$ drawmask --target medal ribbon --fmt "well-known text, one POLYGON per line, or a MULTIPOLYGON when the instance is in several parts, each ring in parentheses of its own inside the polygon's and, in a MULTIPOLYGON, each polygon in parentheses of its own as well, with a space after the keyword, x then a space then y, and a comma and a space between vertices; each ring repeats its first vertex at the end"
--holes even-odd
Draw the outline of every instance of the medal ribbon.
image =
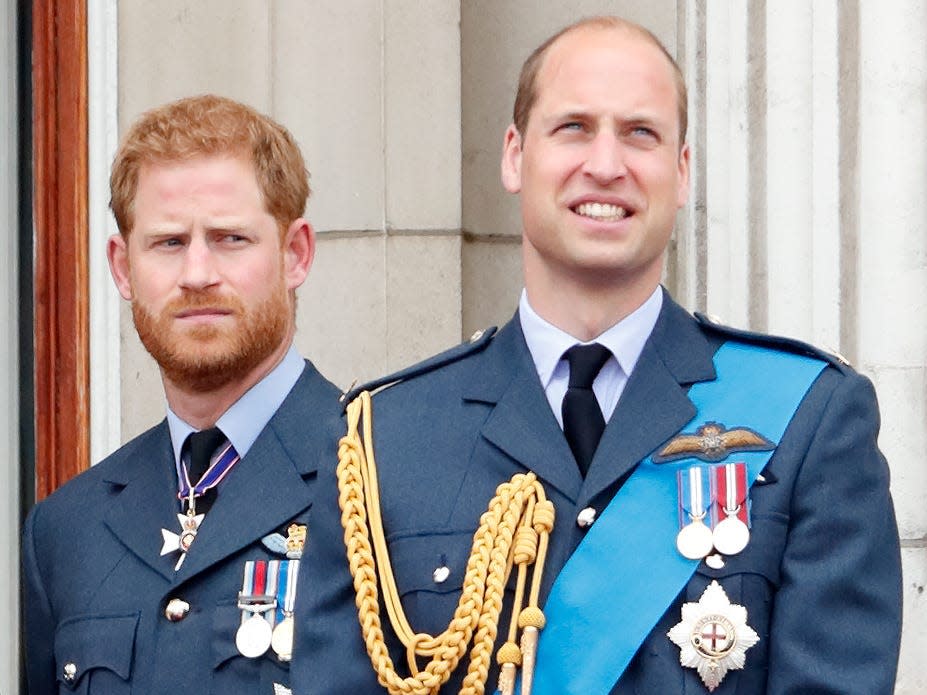
MULTIPOLYGON (((678 506, 676 470, 700 463, 693 459, 655 465, 649 456, 640 463, 596 521, 558 575, 544 607, 547 623, 540 637, 532 695, 604 695, 610 692, 649 633, 692 576, 701 561, 687 560, 674 548, 678 506)), ((688 394, 697 414, 683 430, 711 421, 748 427, 777 443, 811 385, 826 365, 822 360, 729 340, 714 354, 716 380, 694 384, 688 394)), ((737 452, 744 459, 748 484, 755 480, 775 451, 737 452)))
POLYGON ((210 466, 196 484, 192 484, 187 467, 182 461, 177 463, 177 472, 179 483, 178 499, 182 501, 189 499, 192 486, 193 497, 199 497, 209 490, 217 486, 227 475, 231 469, 241 458, 228 440, 225 445, 219 449, 218 455, 214 455, 210 466))
MULTIPOLYGON (((271 597, 276 593, 277 585, 278 560, 269 561, 263 560, 245 562, 242 589, 239 605, 242 609, 242 624, 252 615, 261 613, 259 609, 265 602, 254 601, 250 602, 246 599, 254 599, 258 597, 271 597)), ((273 625, 273 611, 264 611, 272 615, 263 617, 268 618, 273 625)))
POLYGON ((704 475, 704 470, 702 466, 692 466, 687 469, 677 469, 677 484, 679 504, 679 528, 682 528, 692 522, 699 520, 704 520, 707 510, 711 505, 710 476, 704 475))
POLYGON ((277 622, 282 622, 285 617, 292 614, 294 609, 300 560, 280 560, 280 579, 277 590, 277 605, 276 618, 277 622))
MULTIPOLYGON (((265 587, 265 596, 276 597, 279 589, 280 571, 281 560, 272 560, 268 562, 267 575, 267 579, 265 587)), ((276 611, 269 610, 265 613, 265 617, 273 628, 275 623, 276 611)))
POLYGON ((743 523, 749 525, 747 490, 747 471, 744 463, 730 463, 714 467, 713 474, 713 481, 716 489, 715 500, 717 504, 717 520, 722 520, 729 516, 736 515, 743 523))

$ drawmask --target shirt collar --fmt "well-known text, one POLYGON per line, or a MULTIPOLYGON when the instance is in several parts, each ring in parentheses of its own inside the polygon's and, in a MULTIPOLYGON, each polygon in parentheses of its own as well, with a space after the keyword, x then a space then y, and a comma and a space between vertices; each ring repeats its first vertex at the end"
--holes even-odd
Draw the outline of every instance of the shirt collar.
MULTIPOLYGON (((283 359, 264 377, 237 400, 218 420, 216 424, 230 441, 239 455, 243 458, 275 412, 292 389, 305 367, 305 363, 298 353, 295 347, 291 344, 283 359)), ((167 417, 175 459, 175 464, 179 462, 182 445, 189 434, 197 430, 179 417, 168 406, 167 417)))
POLYGON ((626 376, 630 376, 648 338, 654 327, 662 307, 663 297, 662 287, 658 286, 647 300, 633 312, 592 340, 583 342, 543 319, 531 307, 524 289, 521 295, 519 306, 519 317, 523 333, 542 385, 546 389, 564 352, 575 344, 600 343, 610 350, 626 376))

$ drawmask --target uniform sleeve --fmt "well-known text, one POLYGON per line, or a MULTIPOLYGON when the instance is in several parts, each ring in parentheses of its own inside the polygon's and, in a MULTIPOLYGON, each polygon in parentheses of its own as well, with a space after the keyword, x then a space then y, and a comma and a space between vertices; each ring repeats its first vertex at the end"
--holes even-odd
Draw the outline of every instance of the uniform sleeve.
POLYGON ((881 695, 892 693, 896 673, 901 627, 901 574, 899 540, 889 488, 889 468, 877 445, 879 415, 874 389, 866 378, 850 373, 839 378, 810 441, 793 489, 787 545, 782 561, 782 583, 776 596, 772 615, 768 689, 769 694, 818 693, 881 695))
POLYGON ((28 692, 32 695, 45 695, 56 691, 56 684, 54 650, 55 626, 50 604, 40 572, 36 544, 38 507, 31 511, 24 526, 22 546, 22 568, 23 572, 25 655, 28 692))

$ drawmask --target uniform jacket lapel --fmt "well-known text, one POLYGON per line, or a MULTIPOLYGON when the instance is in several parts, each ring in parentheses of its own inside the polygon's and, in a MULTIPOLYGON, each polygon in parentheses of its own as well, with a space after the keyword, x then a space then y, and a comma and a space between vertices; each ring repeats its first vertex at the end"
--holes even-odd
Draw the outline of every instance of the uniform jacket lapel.
POLYGON ((179 511, 179 504, 176 500, 177 482, 168 426, 166 420, 135 441, 132 448, 123 452, 126 458, 134 461, 134 465, 121 466, 103 482, 113 487, 115 493, 106 513, 104 522, 111 532, 140 560, 169 581, 173 580, 173 560, 159 556, 162 541, 160 529, 164 528, 177 532, 180 527, 176 516, 179 511))
POLYGON ((704 337, 693 318, 664 292, 664 301, 659 318, 607 426, 584 483, 580 504, 592 499, 627 473, 639 462, 675 434, 695 415, 696 411, 687 394, 689 387, 695 382, 715 379, 712 357, 715 347, 704 337))
POLYGON ((583 482, 568 445, 552 412, 541 385, 516 314, 514 318, 501 330, 483 354, 477 371, 479 378, 464 393, 465 400, 483 401, 494 406, 482 429, 482 436, 527 469, 535 472, 542 481, 555 487, 570 499, 575 499, 583 482))
POLYGON ((129 459, 137 459, 137 465, 120 467, 104 482, 114 488, 114 497, 105 517, 105 525, 138 559, 175 584, 185 581, 233 553, 259 540, 308 508, 311 502, 311 485, 327 444, 330 457, 336 442, 325 433, 338 431, 329 427, 329 419, 336 415, 336 389, 325 381, 310 364, 306 368, 291 392, 250 449, 223 484, 219 497, 200 529, 195 547, 175 574, 176 554, 160 557, 162 528, 176 532, 180 529, 177 517, 180 507, 176 500, 177 482, 168 426, 165 421, 139 438, 123 455, 129 459))

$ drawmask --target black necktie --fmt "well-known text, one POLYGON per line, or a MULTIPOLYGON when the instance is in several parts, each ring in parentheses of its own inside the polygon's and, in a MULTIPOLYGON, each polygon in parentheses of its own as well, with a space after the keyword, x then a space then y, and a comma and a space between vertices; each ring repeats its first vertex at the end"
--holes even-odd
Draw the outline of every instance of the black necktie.
POLYGON ((563 430, 580 470, 581 474, 585 477, 605 426, 605 422, 602 412, 592 388, 594 380, 611 354, 607 348, 596 343, 589 345, 575 345, 564 353, 564 358, 568 360, 570 368, 568 388, 562 402, 563 430))
MULTIPOLYGON (((190 455, 188 469, 191 484, 195 485, 203 476, 209 467, 213 456, 217 450, 227 439, 220 429, 214 427, 209 429, 191 433, 184 444, 190 455)), ((196 513, 205 513, 209 510, 215 498, 215 487, 198 498, 196 502, 196 513)))

